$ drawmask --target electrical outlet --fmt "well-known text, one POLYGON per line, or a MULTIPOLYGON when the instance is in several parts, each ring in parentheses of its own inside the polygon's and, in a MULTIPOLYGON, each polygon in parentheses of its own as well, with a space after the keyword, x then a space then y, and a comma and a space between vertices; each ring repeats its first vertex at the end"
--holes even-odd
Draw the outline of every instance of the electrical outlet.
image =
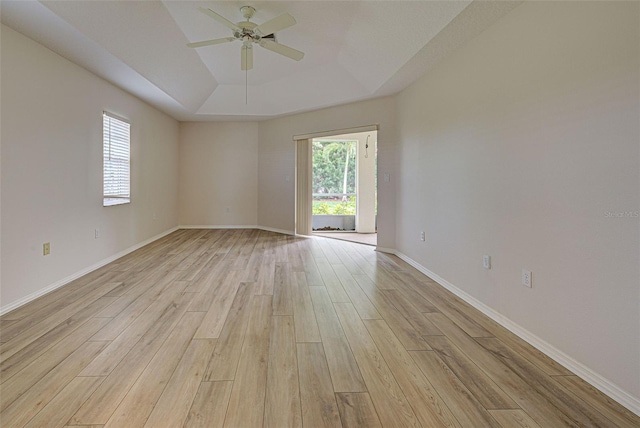
POLYGON ((100 238, 100 231, 99 229, 95 229, 94 232, 94 238, 96 239, 100 238))
POLYGON ((157 214, 154 212, 152 216, 153 220, 157 220, 157 214))
POLYGON ((230 213, 231 209, 230 207, 226 207, 226 213, 230 213))
POLYGON ((423 230, 420 234, 420 239, 421 241, 425 241, 426 240, 425 233, 423 230))
POLYGON ((532 288, 532 272, 524 269, 522 271, 522 285, 527 287, 532 288))
POLYGON ((45 256, 50 254, 50 243, 48 242, 43 244, 43 255, 45 256))
POLYGON ((390 174, 389 173, 385 173, 384 176, 384 182, 385 182, 389 183, 391 180, 390 174))
POLYGON ((484 255, 483 258, 483 267, 486 269, 491 269, 491 256, 487 255, 484 255))

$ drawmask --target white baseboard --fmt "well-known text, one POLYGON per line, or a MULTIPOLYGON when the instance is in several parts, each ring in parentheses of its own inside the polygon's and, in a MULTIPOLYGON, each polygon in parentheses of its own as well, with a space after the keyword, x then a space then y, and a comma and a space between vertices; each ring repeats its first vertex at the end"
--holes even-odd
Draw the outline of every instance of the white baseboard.
POLYGON ((117 253, 73 274, 51 284, 18 300, 4 306, 0 307, 0 316, 5 314, 61 287, 80 277, 89 273, 113 261, 169 234, 179 229, 178 227, 175 227, 159 234, 117 253))
POLYGON ((296 235, 293 231, 286 230, 273 228, 264 226, 254 225, 182 225, 177 228, 182 229, 254 229, 267 231, 289 235, 296 235))
POLYGON ((457 296, 533 346, 614 400, 634 413, 640 416, 640 398, 634 396, 583 364, 577 361, 555 347, 483 303, 438 275, 418 263, 406 255, 396 250, 378 248, 376 250, 394 254, 457 296))
POLYGON ((255 225, 180 225, 177 229, 258 229, 259 227, 255 225))
POLYGON ((254 225, 182 225, 177 228, 182 229, 254 229, 267 231, 289 235, 295 235, 293 231, 291 231, 262 226, 254 225))
POLYGON ((379 252, 386 253, 390 254, 397 255, 397 251, 395 249, 382 247, 376 246, 376 248, 375 250, 379 252))

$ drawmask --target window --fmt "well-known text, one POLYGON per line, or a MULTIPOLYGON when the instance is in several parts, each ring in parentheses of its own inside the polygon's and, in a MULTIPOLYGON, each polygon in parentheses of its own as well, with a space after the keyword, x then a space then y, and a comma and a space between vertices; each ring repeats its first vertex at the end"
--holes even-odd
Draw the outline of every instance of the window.
POLYGON ((109 206, 130 203, 130 124, 122 119, 103 111, 103 169, 104 173, 103 192, 103 206, 109 206))

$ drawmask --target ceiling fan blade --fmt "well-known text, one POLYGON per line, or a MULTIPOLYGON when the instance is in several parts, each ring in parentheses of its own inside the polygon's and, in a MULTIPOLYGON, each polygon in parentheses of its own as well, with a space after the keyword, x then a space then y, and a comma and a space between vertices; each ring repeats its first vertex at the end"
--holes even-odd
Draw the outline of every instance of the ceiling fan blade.
POLYGON ((208 8, 199 7, 199 11, 209 16, 220 23, 231 29, 235 31, 239 31, 241 29, 237 25, 212 10, 208 8))
POLYGON ((288 46, 271 41, 262 39, 259 43, 263 48, 267 49, 287 57, 297 61, 299 61, 304 57, 304 53, 288 46))
POLYGON ((206 46, 213 45, 230 42, 235 40, 235 38, 233 37, 228 37, 226 38, 222 38, 205 41, 189 43, 187 45, 188 47, 195 48, 206 46))
POLYGON ((246 71, 244 70, 249 70, 253 69, 253 50, 251 46, 247 46, 243 45, 242 47, 241 54, 241 70, 246 71))
POLYGON ((262 24, 256 27, 253 31, 257 31, 264 36, 266 36, 282 30, 292 26, 297 23, 293 16, 288 13, 285 13, 262 24))

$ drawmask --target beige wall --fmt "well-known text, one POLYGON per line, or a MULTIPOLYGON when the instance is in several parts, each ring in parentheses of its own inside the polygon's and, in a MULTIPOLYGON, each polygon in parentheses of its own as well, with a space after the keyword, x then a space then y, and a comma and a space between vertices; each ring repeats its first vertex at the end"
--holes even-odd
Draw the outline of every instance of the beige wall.
POLYGON ((189 122, 180 124, 179 190, 180 224, 187 226, 255 226, 257 222, 257 198, 258 184, 257 180, 258 158, 258 124, 254 122, 189 122))
POLYGON ((259 123, 258 200, 258 225, 288 231, 294 231, 294 184, 295 154, 293 136, 326 131, 338 130, 376 124, 380 126, 378 134, 378 174, 380 178, 378 185, 378 246, 392 248, 395 244, 395 155, 396 148, 395 97, 386 97, 374 100, 366 101, 265 121, 259 123), (390 174, 391 181, 386 183, 383 179, 385 173, 390 174))
POLYGON ((637 213, 640 208, 639 111, 639 2, 532 2, 521 5, 398 96, 399 144, 397 214, 397 249, 432 271, 635 396, 640 398, 640 228, 637 213), (533 271, 533 289, 520 286, 522 268, 533 271), (482 254, 492 255, 493 268, 485 271, 482 266, 482 254), (631 217, 616 218, 606 213, 633 212, 631 217), (426 230, 427 242, 420 242, 419 233, 426 230))
POLYGON ((178 122, 166 115, 3 25, 1 36, 2 61, 1 66, 2 153, 1 168, 2 186, 1 241, 2 251, 1 306, 5 307, 132 246, 177 226, 177 190, 178 122), (132 196, 130 204, 111 207, 102 207, 102 110, 110 111, 131 121, 132 164, 131 169, 132 196), (45 257, 41 254, 43 242, 51 242, 51 254, 45 257), (95 228, 100 229, 100 239, 93 238, 95 228))

